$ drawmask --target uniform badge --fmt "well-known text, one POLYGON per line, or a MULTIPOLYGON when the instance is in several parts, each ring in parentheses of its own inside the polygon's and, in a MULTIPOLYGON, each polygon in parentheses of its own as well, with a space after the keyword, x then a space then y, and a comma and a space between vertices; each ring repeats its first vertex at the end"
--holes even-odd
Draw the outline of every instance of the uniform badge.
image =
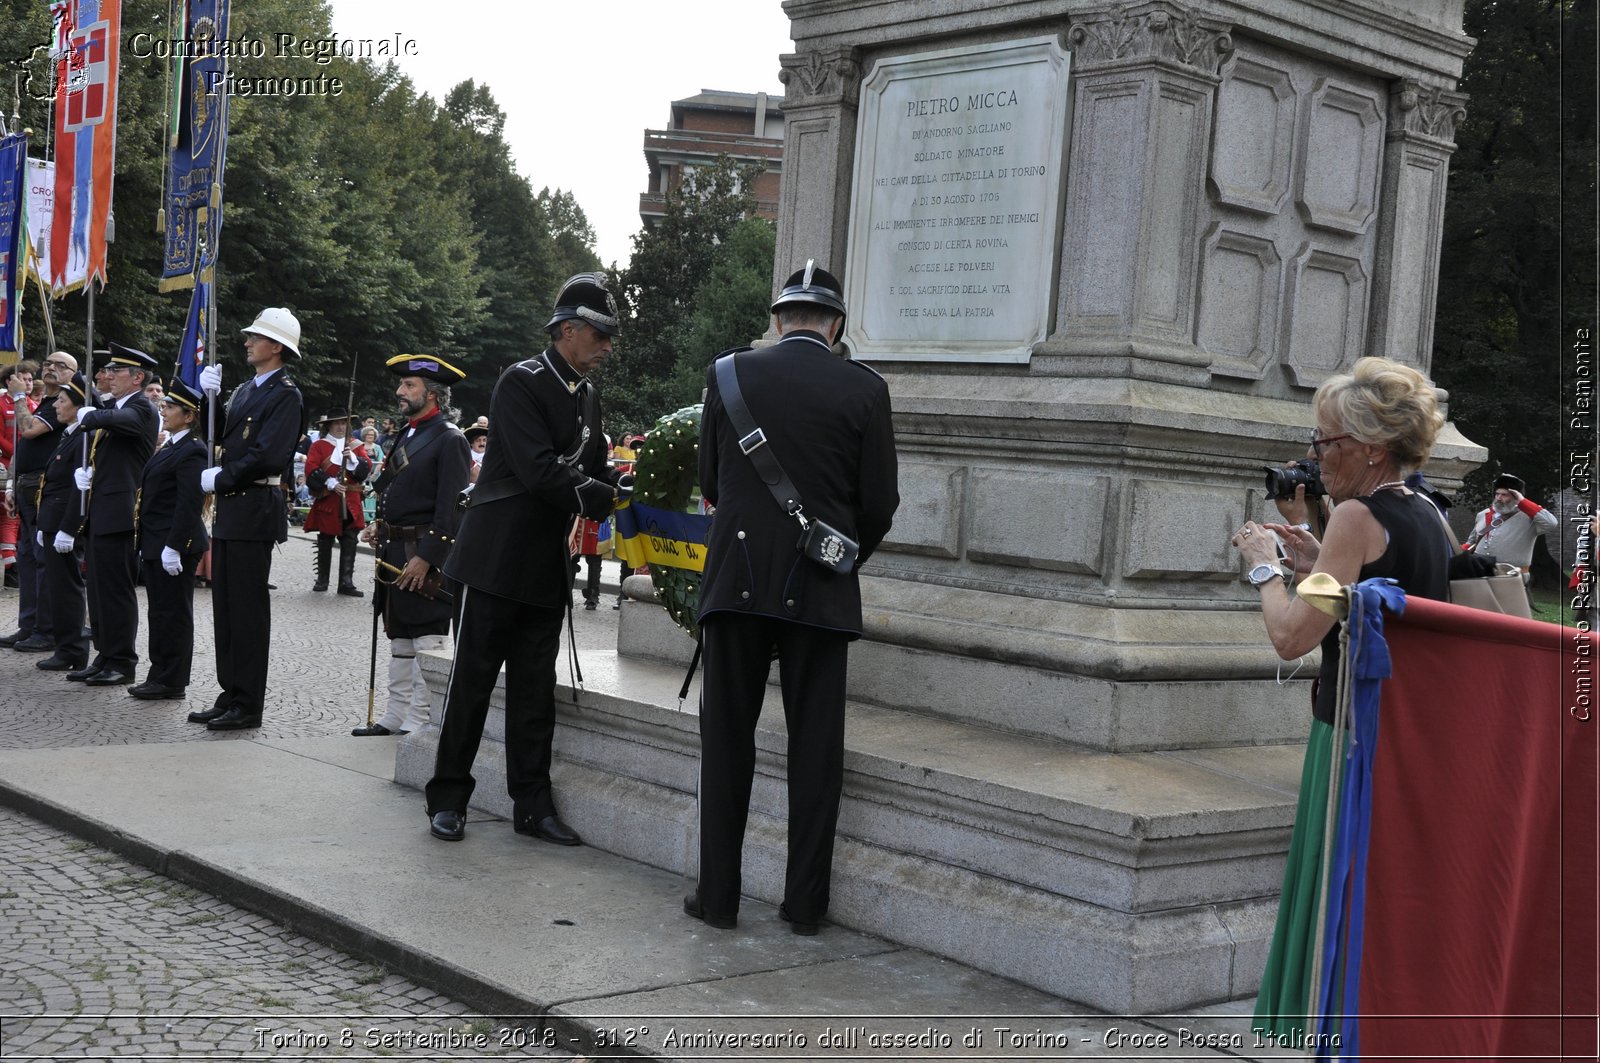
POLYGON ((835 566, 845 557, 845 548, 843 540, 837 535, 828 535, 819 546, 819 554, 822 560, 831 566, 835 566))
POLYGON ((247 424, 244 428, 242 434, 242 439, 247 440, 250 434, 250 426, 247 424))

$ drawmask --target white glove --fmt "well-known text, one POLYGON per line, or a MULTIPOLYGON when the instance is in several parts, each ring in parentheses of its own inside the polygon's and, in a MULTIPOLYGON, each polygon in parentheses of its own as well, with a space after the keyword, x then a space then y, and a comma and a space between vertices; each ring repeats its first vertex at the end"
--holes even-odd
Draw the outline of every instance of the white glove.
POLYGON ((209 395, 219 394, 221 390, 221 371, 220 366, 212 364, 202 369, 199 376, 199 383, 202 391, 209 395))
POLYGON ((79 491, 86 491, 90 489, 92 482, 94 471, 92 467, 81 467, 74 470, 73 474, 75 483, 79 491))
POLYGON ((74 547, 75 541, 74 537, 62 531, 58 531, 54 539, 53 545, 55 550, 59 553, 64 554, 71 553, 74 547))
POLYGON ((94 408, 87 408, 79 411, 78 417, 76 423, 78 427, 87 428, 93 427, 95 419, 94 415, 100 411, 94 408))
POLYGON ((328 477, 326 480, 326 486, 327 490, 332 491, 336 490, 339 485, 339 480, 334 477, 328 477))
POLYGON ((170 575, 177 576, 182 572, 182 560, 177 551, 170 547, 163 547, 160 558, 163 569, 170 575))
POLYGON ((38 547, 43 548, 45 544, 42 530, 38 530, 36 533, 36 543, 38 547))
POLYGON ((344 466, 347 470, 354 471, 358 468, 359 460, 358 456, 352 451, 345 456, 344 466))
POLYGON ((216 480, 220 471, 220 467, 210 467, 203 470, 201 475, 200 484, 201 488, 204 493, 214 493, 216 480))

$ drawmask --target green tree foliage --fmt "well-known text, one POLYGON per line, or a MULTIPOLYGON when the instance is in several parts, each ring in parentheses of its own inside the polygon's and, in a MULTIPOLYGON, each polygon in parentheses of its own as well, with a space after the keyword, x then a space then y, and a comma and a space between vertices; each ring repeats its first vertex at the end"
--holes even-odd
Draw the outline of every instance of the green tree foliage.
POLYGON ((1595 154, 1594 69, 1595 5, 1585 0, 1467 0, 1465 29, 1477 42, 1460 87, 1471 96, 1452 161, 1442 250, 1434 364, 1437 382, 1451 392, 1451 415, 1466 436, 1490 449, 1490 461, 1467 479, 1466 498, 1481 501, 1498 471, 1522 475, 1533 498, 1547 499, 1563 485, 1563 408, 1568 399, 1559 386, 1565 339, 1579 323, 1593 323, 1595 154))
POLYGON ((710 272, 695 292, 695 308, 676 358, 667 404, 684 407, 699 402, 709 364, 718 353, 750 342, 765 332, 769 324, 776 239, 776 226, 762 218, 749 217, 736 224, 725 243, 719 245, 710 272))
MULTIPOLYGON (((647 429, 659 415, 676 408, 674 379, 681 352, 690 357, 689 347, 701 299, 721 300, 725 293, 705 286, 719 260, 731 255, 729 240, 742 221, 755 210, 754 183, 761 170, 759 164, 741 164, 724 155, 713 164, 689 172, 680 187, 665 194, 664 215, 657 224, 635 235, 632 260, 621 278, 620 291, 628 316, 613 362, 604 369, 602 382, 609 424, 620 430, 647 429)), ((750 333, 730 342, 747 342, 765 330, 762 322, 750 333)), ((770 255, 765 274, 770 293, 770 255)))
MULTIPOLYGON (((237 58, 232 71, 240 80, 338 78, 339 94, 233 96, 218 291, 218 347, 230 382, 245 374, 238 334, 263 306, 289 306, 301 320, 303 359, 294 370, 314 413, 347 402, 353 367, 357 409, 382 414, 393 408, 393 381, 383 363, 397 353, 424 352, 441 356, 469 373, 456 401, 469 415, 484 411, 499 370, 539 349, 552 292, 565 274, 595 267, 592 228, 571 193, 547 189, 537 198, 514 165, 502 136, 504 115, 486 87, 466 81, 437 104, 394 67, 336 57, 327 63, 276 52, 273 35, 290 28, 302 38, 332 35, 324 0, 254 0, 233 3, 231 38, 265 42, 265 56, 237 58)), ((133 56, 128 44, 135 32, 170 38, 166 0, 123 0, 123 43, 115 196, 116 228, 106 290, 96 295, 96 346, 110 339, 144 348, 168 366, 174 363, 189 299, 188 292, 157 293, 162 241, 155 225, 162 183, 165 62, 133 56)), ((49 37, 47 6, 34 0, 0 0, 0 57, 11 70, 49 37)), ((85 298, 75 293, 55 302, 58 346, 83 350, 85 298)), ((24 123, 34 128, 33 155, 44 155, 49 118, 45 103, 24 101, 24 123)), ((30 291, 26 314, 30 353, 43 349, 44 335, 37 297, 30 291)))

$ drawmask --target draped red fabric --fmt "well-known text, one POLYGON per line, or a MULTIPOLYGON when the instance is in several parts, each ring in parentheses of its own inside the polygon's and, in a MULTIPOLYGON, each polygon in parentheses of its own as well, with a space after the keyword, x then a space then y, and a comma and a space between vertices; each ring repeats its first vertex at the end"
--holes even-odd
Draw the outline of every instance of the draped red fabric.
POLYGON ((1395 673, 1384 685, 1375 768, 1365 939, 1360 992, 1362 1057, 1595 1059, 1600 951, 1597 947, 1597 832, 1600 828, 1600 779, 1597 775, 1600 639, 1571 629, 1412 598, 1403 617, 1390 618, 1386 630, 1395 673))

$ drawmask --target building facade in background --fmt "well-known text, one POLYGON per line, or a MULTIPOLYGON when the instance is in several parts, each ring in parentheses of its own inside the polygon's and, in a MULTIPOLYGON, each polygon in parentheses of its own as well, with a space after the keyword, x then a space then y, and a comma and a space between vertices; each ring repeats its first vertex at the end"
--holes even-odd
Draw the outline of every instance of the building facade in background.
POLYGON ((756 215, 776 221, 783 154, 783 97, 760 93, 745 93, 702 90, 699 94, 672 102, 668 128, 645 130, 644 149, 649 168, 648 189, 640 195, 640 215, 645 227, 650 227, 664 214, 666 193, 679 187, 687 174, 725 154, 741 162, 760 162, 766 167, 756 186, 756 215))

